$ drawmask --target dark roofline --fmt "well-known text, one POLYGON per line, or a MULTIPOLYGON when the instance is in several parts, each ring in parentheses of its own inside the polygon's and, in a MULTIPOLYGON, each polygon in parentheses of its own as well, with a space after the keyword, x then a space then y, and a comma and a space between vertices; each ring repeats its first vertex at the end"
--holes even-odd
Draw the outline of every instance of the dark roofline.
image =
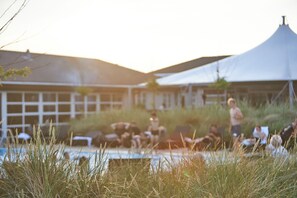
POLYGON ((137 85, 122 85, 104 84, 88 84, 80 85, 65 83, 55 83, 37 82, 28 82, 10 81, 2 81, 1 84, 4 85, 21 85, 38 86, 59 86, 76 87, 90 87, 107 88, 134 88, 139 86, 137 85))
POLYGON ((172 73, 176 73, 191 69, 202 66, 209 63, 214 62, 228 57, 231 55, 223 55, 221 56, 212 56, 202 57, 181 63, 167 67, 157 70, 148 73, 146 74, 151 75, 163 73, 167 74, 172 73))
MULTIPOLYGON (((18 54, 23 55, 29 52, 32 56, 32 58, 40 56, 44 56, 62 58, 72 58, 85 60, 89 60, 98 61, 103 63, 110 64, 115 66, 124 68, 131 71, 136 72, 140 74, 146 74, 143 72, 141 72, 124 66, 109 62, 99 59, 93 58, 89 58, 77 56, 66 55, 52 54, 42 53, 38 53, 32 52, 28 50, 24 52, 25 51, 21 51, 5 50, 0 50, 0 51, 10 53, 16 53, 14 54, 20 53, 18 54)), ((3 66, 2 64, 1 66, 3 66)))

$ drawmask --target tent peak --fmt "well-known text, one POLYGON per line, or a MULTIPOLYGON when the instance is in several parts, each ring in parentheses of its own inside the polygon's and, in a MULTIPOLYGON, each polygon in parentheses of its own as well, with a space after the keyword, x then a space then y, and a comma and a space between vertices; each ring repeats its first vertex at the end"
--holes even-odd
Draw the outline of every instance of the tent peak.
POLYGON ((286 22, 286 16, 282 16, 282 25, 287 25, 286 22))

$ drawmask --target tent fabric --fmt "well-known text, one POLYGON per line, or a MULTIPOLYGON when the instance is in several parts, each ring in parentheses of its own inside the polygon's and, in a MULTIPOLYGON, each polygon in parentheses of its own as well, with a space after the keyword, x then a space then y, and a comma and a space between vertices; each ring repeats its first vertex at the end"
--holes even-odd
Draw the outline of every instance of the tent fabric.
POLYGON ((225 78, 229 82, 242 82, 265 81, 280 81, 297 80, 297 34, 290 29, 288 25, 284 24, 277 29, 273 35, 264 42, 256 47, 242 54, 233 56, 208 64, 204 66, 192 69, 165 77, 157 80, 160 85, 174 85, 197 84, 205 84, 212 83, 217 79, 218 75, 225 78))

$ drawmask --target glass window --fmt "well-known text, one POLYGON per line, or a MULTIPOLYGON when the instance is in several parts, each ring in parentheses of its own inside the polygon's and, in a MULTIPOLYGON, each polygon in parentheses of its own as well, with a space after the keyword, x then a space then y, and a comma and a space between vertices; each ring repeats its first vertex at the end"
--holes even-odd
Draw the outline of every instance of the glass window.
POLYGON ((110 104, 101 104, 100 107, 101 111, 106 111, 111 109, 111 108, 110 104))
POLYGON ((96 105, 95 104, 91 104, 91 106, 89 103, 88 108, 88 112, 95 112, 96 110, 96 105))
POLYGON ((22 102, 22 93, 7 93, 7 101, 10 102, 22 102))
POLYGON ((71 98, 70 100, 70 94, 63 93, 59 93, 58 96, 58 100, 61 101, 66 102, 70 102, 71 98))
POLYGON ((79 113, 76 113, 76 114, 75 118, 78 119, 83 118, 83 114, 79 113))
POLYGON ((116 102, 122 102, 122 95, 118 94, 113 94, 113 101, 116 102))
POLYGON ((43 107, 43 111, 46 112, 55 112, 56 110, 56 109, 55 105, 46 105, 43 107))
POLYGON ((87 96, 88 102, 96 102, 96 95, 89 95, 91 96, 87 96))
POLYGON ((68 122, 70 119, 70 115, 59 115, 58 119, 59 123, 64 122, 68 122))
POLYGON ((22 116, 8 116, 7 119, 7 124, 10 125, 22 124, 22 116))
POLYGON ((111 95, 109 94, 101 94, 100 97, 101 102, 110 102, 111 100, 111 95))
POLYGON ((71 110, 69 109, 71 109, 70 105, 66 104, 68 105, 66 105, 62 104, 64 105, 60 105, 59 104, 58 109, 59 107, 58 112, 70 112, 71 110))
MULTIPOLYGON (((14 136, 18 133, 22 132, 23 131, 22 127, 13 127, 15 128, 9 127, 10 131, 11 129, 11 134, 6 134, 9 135, 13 135, 14 136)), ((10 133, 9 131, 8 133, 10 133)))
POLYGON ((25 101, 28 102, 38 102, 38 97, 39 99, 38 94, 39 93, 25 93, 25 101))
POLYGON ((141 96, 141 104, 144 104, 145 106, 146 102, 146 93, 142 93, 141 96))
POLYGON ((43 119, 44 124, 45 122, 49 122, 50 124, 50 122, 55 123, 56 121, 56 116, 54 115, 45 115, 44 114, 43 119))
POLYGON ((25 112, 38 112, 38 106, 33 106, 29 105, 31 106, 26 106, 25 108, 25 112))
POLYGON ((22 105, 7 105, 7 113, 22 113, 22 105))
POLYGON ((75 95, 75 102, 83 102, 84 100, 83 99, 84 97, 80 95, 75 95))
POLYGON ((32 124, 30 125, 37 124, 39 121, 39 117, 37 116, 25 116, 25 124, 32 124))
POLYGON ((75 111, 78 112, 84 111, 84 105, 82 104, 76 104, 75 107, 75 111))
POLYGON ((56 93, 43 93, 43 101, 46 102, 55 102, 56 100, 56 93))

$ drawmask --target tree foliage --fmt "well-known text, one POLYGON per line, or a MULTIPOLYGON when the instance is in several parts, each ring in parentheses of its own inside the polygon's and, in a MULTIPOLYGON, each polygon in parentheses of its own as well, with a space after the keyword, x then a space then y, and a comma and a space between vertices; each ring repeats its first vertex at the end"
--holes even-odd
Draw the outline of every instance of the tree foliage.
POLYGON ((31 69, 28 67, 26 67, 19 69, 12 68, 8 69, 5 70, 1 65, 0 68, 0 85, 2 81, 7 79, 10 78, 15 78, 17 76, 27 77, 31 72, 31 69))
POLYGON ((154 110, 155 108, 155 97, 156 93, 158 90, 160 86, 156 80, 157 79, 153 78, 148 81, 146 87, 147 85, 147 89, 153 93, 153 101, 152 106, 154 110))
POLYGON ((229 88, 230 84, 230 83, 226 81, 224 77, 221 77, 217 78, 215 82, 209 86, 217 90, 227 90, 229 88))
POLYGON ((153 78, 151 79, 147 82, 147 87, 149 91, 156 92, 158 90, 159 86, 158 81, 157 83, 156 79, 153 78))
POLYGON ((93 92, 93 89, 92 88, 80 86, 81 87, 76 87, 75 90, 77 92, 82 96, 86 96, 93 92))
MULTIPOLYGON (((4 18, 4 17, 8 17, 8 20, 6 20, 0 21, 0 34, 2 34, 8 27, 11 23, 25 7, 29 1, 30 0, 22 0, 20 1, 20 5, 18 5, 19 1, 18 0, 14 0, 10 5, 1 15, 0 13, 0 20, 4 18), (17 10, 11 15, 13 16, 7 16, 10 10, 13 9, 14 6, 18 6, 17 10)), ((4 69, 5 68, 0 65, 0 86, 2 81, 7 79, 10 78, 14 78, 17 76, 27 77, 31 72, 31 70, 29 67, 25 67, 18 69, 14 68, 4 69)), ((8 46, 6 45, 2 45, 4 46, 0 46, 0 50, 1 49, 5 46, 8 46)))

